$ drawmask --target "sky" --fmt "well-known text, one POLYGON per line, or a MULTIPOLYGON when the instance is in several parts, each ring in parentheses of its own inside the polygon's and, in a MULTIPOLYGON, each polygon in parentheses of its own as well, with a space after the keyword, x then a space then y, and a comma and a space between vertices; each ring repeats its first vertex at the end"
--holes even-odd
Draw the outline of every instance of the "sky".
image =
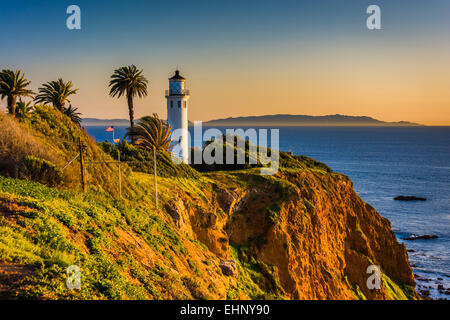
POLYGON ((189 115, 190 121, 265 114, 300 114, 315 115, 338 114, 370 116, 385 121, 409 121, 432 125, 450 125, 450 0, 414 0, 379 1, 375 0, 307 0, 214 0, 106 1, 22 0, 8 1, 0 0, 0 68, 19 69, 25 72, 35 91, 45 82, 58 79, 71 80, 79 91, 71 100, 73 106, 78 107, 83 116, 107 119, 128 117, 126 99, 111 98, 108 94, 109 77, 116 68, 132 64, 142 68, 149 82, 149 97, 135 100, 135 110, 137 118, 155 112, 165 119, 166 107, 164 92, 168 87, 168 78, 179 68, 191 93, 189 115), (381 8, 381 30, 370 30, 366 27, 367 7, 373 3, 381 8), (67 6, 77 4, 81 10, 81 30, 69 30, 66 26, 67 6))

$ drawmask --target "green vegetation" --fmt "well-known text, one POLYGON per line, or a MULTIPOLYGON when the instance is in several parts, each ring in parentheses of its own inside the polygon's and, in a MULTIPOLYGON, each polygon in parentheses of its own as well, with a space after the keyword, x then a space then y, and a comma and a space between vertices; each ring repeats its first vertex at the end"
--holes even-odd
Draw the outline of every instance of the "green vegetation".
MULTIPOLYGON (((238 136, 222 136, 217 139, 210 140, 205 143, 205 147, 202 151, 191 147, 191 159, 195 159, 198 157, 197 152, 202 155, 201 158, 201 163, 196 163, 192 164, 193 168, 201 172, 220 171, 243 170, 253 168, 258 168, 263 166, 259 160, 259 156, 253 157, 253 151, 259 152, 259 146, 251 145, 248 140, 244 140, 238 136), (233 164, 227 164, 226 153, 227 155, 227 149, 231 149, 233 152, 233 164), (212 157, 217 160, 216 163, 212 164, 205 163, 204 160, 206 155, 212 157), (216 151, 221 152, 221 159, 219 153, 216 155, 216 151), (228 144, 227 139, 232 140, 232 142, 228 144), (241 154, 242 156, 242 160, 238 159, 241 154)), ((270 149, 268 149, 268 154, 270 155, 270 149)))
POLYGON ((382 272, 382 286, 386 289, 388 293, 390 298, 394 300, 413 300, 417 299, 417 294, 413 286, 407 285, 397 281, 397 282, 393 281, 389 276, 382 272))
POLYGON ((201 277, 202 276, 195 261, 190 259, 187 259, 187 261, 191 270, 199 277, 201 277))
POLYGON ((26 156, 24 159, 25 172, 25 176, 30 180, 37 181, 48 186, 53 187, 60 185, 63 181, 63 174, 61 170, 51 162, 44 159, 37 158, 33 156, 26 156))
POLYGON ((271 185, 274 189, 274 193, 278 195, 278 197, 267 209, 267 217, 271 224, 275 226, 278 221, 283 202, 284 203, 288 199, 297 193, 297 187, 289 181, 280 178, 276 176, 262 175, 256 174, 249 179, 250 186, 271 185))
POLYGON ((227 293, 227 298, 231 299, 235 299, 239 297, 239 293, 241 292, 248 296, 249 298, 257 300, 283 300, 285 294, 279 283, 276 268, 273 266, 268 266, 262 262, 257 260, 252 256, 250 254, 248 246, 231 246, 231 256, 236 261, 238 269, 238 279, 236 288, 231 288, 227 293))
MULTIPOLYGON (((179 236, 149 207, 135 206, 128 202, 117 201, 103 193, 91 192, 86 195, 49 188, 37 183, 0 177, 0 209, 4 214, 0 215, 0 261, 32 266, 35 274, 17 285, 17 290, 7 293, 16 297, 27 298, 89 298, 122 299, 161 298, 155 286, 164 287, 165 278, 158 275, 162 269, 144 268, 141 261, 122 243, 120 229, 130 233, 135 232, 146 239, 147 243, 157 252, 171 252, 182 255, 185 251, 179 236), (82 268, 83 284, 81 291, 70 291, 65 288, 66 267, 73 264, 82 268), (127 274, 137 278, 142 284, 129 282, 127 274), (152 284, 145 287, 145 283, 152 284)), ((191 268, 196 268, 195 262, 190 262, 191 268)))

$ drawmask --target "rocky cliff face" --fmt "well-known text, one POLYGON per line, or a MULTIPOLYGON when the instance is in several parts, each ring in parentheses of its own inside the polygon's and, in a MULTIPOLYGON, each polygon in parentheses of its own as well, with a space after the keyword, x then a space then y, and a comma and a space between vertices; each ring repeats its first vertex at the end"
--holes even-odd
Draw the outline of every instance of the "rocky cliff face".
POLYGON ((346 176, 313 169, 302 170, 286 169, 272 177, 259 176, 256 171, 229 173, 212 173, 208 175, 212 186, 210 190, 203 190, 211 201, 206 201, 191 193, 178 192, 176 200, 169 201, 167 208, 176 225, 183 233, 200 241, 222 260, 234 259, 239 267, 235 291, 228 294, 255 298, 255 292, 264 292, 263 296, 271 298, 306 299, 400 299, 417 297, 414 288, 415 283, 405 247, 397 242, 389 221, 378 214, 374 208, 362 201, 354 191, 352 183, 346 176), (369 265, 378 265, 382 272, 380 290, 370 290, 366 283, 370 274, 366 273, 369 265), (246 289, 245 281, 251 282, 246 289), (245 290, 253 286, 253 290, 245 290))
POLYGON ((0 176, 0 296, 48 299, 161 299, 405 299, 417 297, 405 247, 397 242, 389 222, 356 195, 349 178, 317 167, 283 169, 275 176, 261 176, 258 169, 203 174, 197 178, 159 178, 160 210, 154 210, 153 177, 143 173, 132 173, 128 178, 136 193, 119 201, 96 189, 86 195, 46 187, 35 183, 0 176), (66 267, 77 264, 83 271, 83 287, 79 292, 65 289, 66 267), (381 268, 380 289, 370 290, 367 286, 367 268, 372 264, 381 268))
MULTIPOLYGON (((274 176, 261 176, 258 168, 233 171, 198 172, 187 166, 175 166, 165 157, 158 157, 158 185, 160 209, 155 209, 153 176, 126 165, 122 166, 122 196, 119 200, 115 165, 89 165, 87 171, 88 193, 79 193, 79 183, 66 168, 64 183, 59 189, 32 182, 0 176, 0 298, 77 299, 302 299, 396 299, 417 298, 413 275, 404 246, 398 243, 388 220, 383 218, 369 205, 363 202, 353 190, 352 182, 344 175, 334 173, 325 165, 305 157, 280 153, 280 171, 274 176), (83 271, 83 286, 79 292, 66 289, 67 266, 77 264, 83 271), (372 264, 381 268, 381 289, 372 291, 367 286, 367 268, 372 264)), ((35 136, 43 136, 76 141, 79 136, 87 146, 86 160, 112 159, 71 121, 52 108, 39 107, 24 124, 0 114, 0 126, 9 132, 1 139, 2 153, 0 158, 17 162, 28 154, 50 161, 56 166, 63 166, 78 152, 74 146, 35 136)), ((131 160, 137 151, 128 145, 126 150, 131 160)))

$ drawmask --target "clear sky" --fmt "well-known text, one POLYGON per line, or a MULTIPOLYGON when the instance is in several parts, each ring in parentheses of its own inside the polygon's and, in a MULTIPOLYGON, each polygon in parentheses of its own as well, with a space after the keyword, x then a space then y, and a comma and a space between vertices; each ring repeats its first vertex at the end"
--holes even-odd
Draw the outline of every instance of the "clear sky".
POLYGON ((158 112, 162 118, 166 116, 164 90, 168 88, 168 79, 178 66, 187 80, 187 86, 191 91, 189 120, 206 120, 225 117, 282 113, 320 115, 329 114, 366 115, 387 121, 405 120, 433 125, 450 125, 450 0, 388 0, 330 0, 326 1, 276 0, 214 0, 106 1, 20 0, 10 1, 0 0, 0 68, 22 69, 31 82, 35 91, 43 82, 61 77, 72 81, 80 91, 71 101, 87 117, 110 118, 128 118, 126 100, 108 97, 108 79, 115 68, 130 64, 143 68, 150 83, 148 98, 136 100, 136 116, 158 112), (372 31, 366 28, 366 8, 371 4, 380 5, 382 12, 382 30, 372 31), (81 7, 82 30, 72 32, 66 28, 66 8, 73 3, 81 7))

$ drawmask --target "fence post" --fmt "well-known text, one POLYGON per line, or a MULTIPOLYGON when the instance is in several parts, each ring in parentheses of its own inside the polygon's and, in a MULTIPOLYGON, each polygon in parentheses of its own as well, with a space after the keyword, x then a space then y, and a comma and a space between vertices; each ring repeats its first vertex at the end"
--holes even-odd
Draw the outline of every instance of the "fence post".
POLYGON ((119 196, 121 199, 122 195, 121 178, 121 172, 120 155, 120 151, 118 148, 118 175, 119 191, 119 196))
POLYGON ((158 211, 158 200, 157 183, 156 165, 156 155, 155 146, 153 146, 153 151, 154 169, 154 175, 155 193, 155 198, 156 208, 158 211))
POLYGON ((79 144, 78 142, 80 157, 80 174, 83 192, 86 193, 86 186, 85 171, 84 158, 83 151, 83 147, 81 139, 81 137, 79 137, 79 144))

